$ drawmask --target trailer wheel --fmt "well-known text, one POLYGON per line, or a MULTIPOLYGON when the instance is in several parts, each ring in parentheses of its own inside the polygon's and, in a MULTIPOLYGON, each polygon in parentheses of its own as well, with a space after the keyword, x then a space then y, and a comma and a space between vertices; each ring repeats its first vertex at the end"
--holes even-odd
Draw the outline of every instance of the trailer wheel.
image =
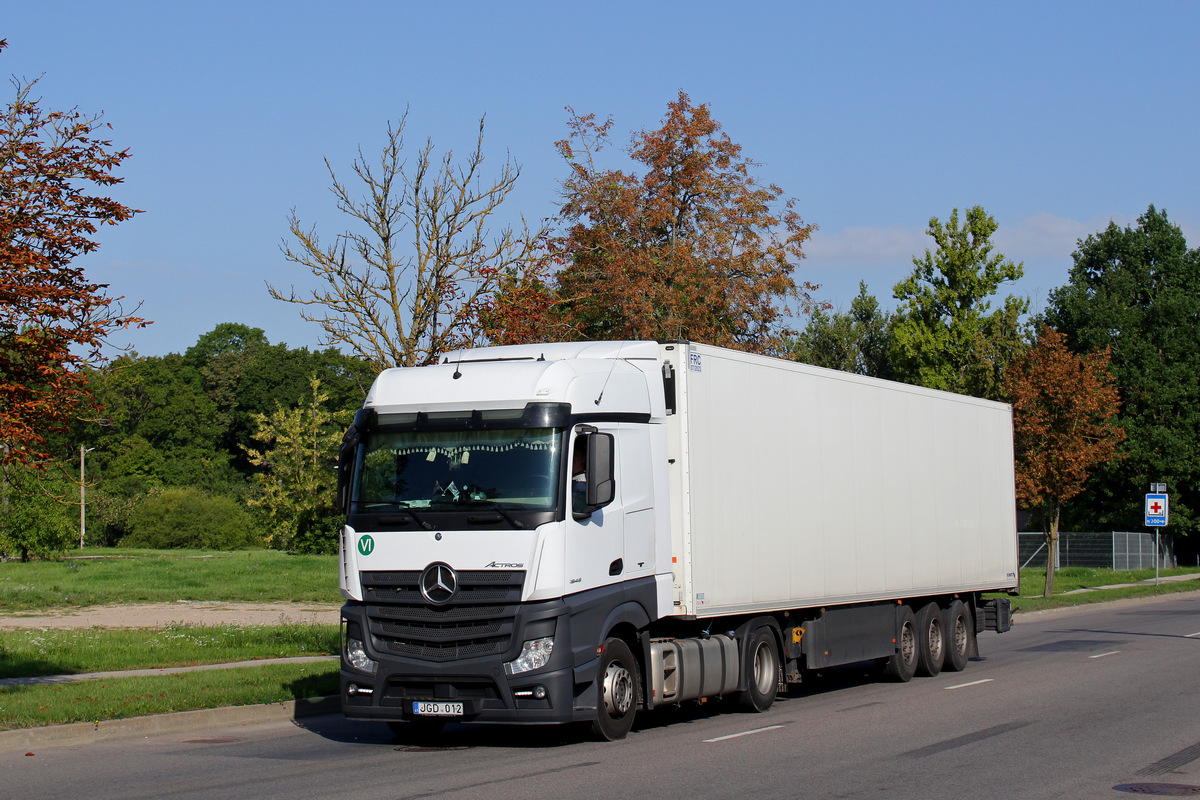
POLYGON ((934 602, 929 602, 916 614, 916 625, 919 646, 918 653, 917 673, 926 676, 936 676, 941 672, 945 658, 946 645, 943 624, 942 609, 934 602))
POLYGON ((780 660, 775 638, 770 628, 762 625, 748 636, 745 642, 743 661, 743 670, 746 681, 746 688, 738 697, 739 706, 744 710, 754 712, 764 712, 771 707, 778 691, 780 660))
POLYGON ((604 643, 597 674, 597 687, 599 699, 592 727, 595 734, 606 741, 615 741, 625 738, 633 724, 636 712, 638 689, 638 667, 631 651, 624 641, 614 638, 604 643))
POLYGON ((965 604, 960 600, 954 600, 943 613, 943 626, 946 639, 946 654, 943 669, 952 672, 962 671, 967 665, 970 653, 971 631, 971 615, 965 604))
POLYGON ((897 611, 897 631, 896 652, 891 656, 883 659, 883 674, 887 679, 899 682, 907 682, 911 680, 916 670, 919 646, 915 617, 910 607, 901 605, 897 611))

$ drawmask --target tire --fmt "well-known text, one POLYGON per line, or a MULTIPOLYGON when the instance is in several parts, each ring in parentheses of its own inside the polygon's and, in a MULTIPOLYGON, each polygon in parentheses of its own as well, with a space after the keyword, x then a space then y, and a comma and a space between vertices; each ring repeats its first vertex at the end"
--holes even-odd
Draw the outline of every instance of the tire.
POLYGON ((780 663, 780 657, 773 632, 768 626, 761 626, 749 635, 744 642, 743 661, 743 674, 746 680, 746 689, 738 695, 738 704, 741 709, 750 712, 764 712, 770 708, 777 694, 780 663))
POLYGON ((943 670, 950 672, 957 672, 965 669, 969 661, 972 631, 972 621, 970 611, 961 600, 954 600, 943 613, 943 627, 946 640, 946 652, 943 670))
POLYGON ((916 615, 916 625, 918 637, 918 651, 917 674, 930 677, 937 676, 942 670, 945 657, 946 641, 944 633, 942 609, 934 602, 929 602, 916 615))
POLYGON ((919 647, 915 616, 909 606, 897 606, 896 635, 896 652, 891 656, 883 659, 883 674, 886 679, 898 682, 907 682, 911 680, 916 671, 919 647))
POLYGON ((596 677, 598 699, 595 719, 592 724, 592 731, 603 740, 614 741, 624 739, 632 727, 636 713, 639 694, 638 665, 629 647, 623 640, 613 638, 604 643, 596 677))

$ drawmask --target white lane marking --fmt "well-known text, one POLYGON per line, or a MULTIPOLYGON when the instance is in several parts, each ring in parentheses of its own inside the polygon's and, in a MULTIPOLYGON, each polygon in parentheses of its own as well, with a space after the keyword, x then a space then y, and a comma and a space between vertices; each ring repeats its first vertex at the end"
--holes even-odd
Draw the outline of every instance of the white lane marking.
POLYGON ((784 725, 773 725, 761 728, 724 736, 703 740, 704 743, 712 743, 756 734, 775 729, 782 728, 784 725))
POLYGON ((957 685, 945 687, 946 690, 954 690, 982 684, 993 681, 995 679, 983 679, 957 685))
POLYGON ((1111 655, 1117 654, 1122 651, 1111 651, 1106 653, 1097 654, 1089 656, 1090 659, 1095 659, 1105 657, 1111 655))
POLYGON ((1200 637, 1200 632, 1196 632, 1196 633, 1189 634, 1184 637, 1186 638, 1193 638, 1200 637))

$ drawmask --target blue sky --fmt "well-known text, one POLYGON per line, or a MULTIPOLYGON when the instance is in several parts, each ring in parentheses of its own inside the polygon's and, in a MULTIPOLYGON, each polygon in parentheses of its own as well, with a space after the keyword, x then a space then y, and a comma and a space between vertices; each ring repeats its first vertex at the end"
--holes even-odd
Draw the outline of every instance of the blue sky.
POLYGON ((263 327, 270 341, 317 347, 321 330, 266 293, 265 282, 304 290, 313 280, 279 254, 290 209, 330 240, 347 225, 333 207, 323 157, 345 174, 360 145, 370 157, 381 148, 387 123, 409 109, 407 141, 467 152, 479 117, 486 114, 485 152, 496 167, 510 154, 524 169, 500 221, 551 216, 564 170, 552 144, 565 136, 566 106, 614 118, 618 142, 636 130, 656 127, 680 89, 703 104, 760 167, 757 177, 781 185, 806 221, 819 225, 796 276, 822 285, 817 297, 847 308, 862 279, 884 303, 930 242, 924 231, 930 217, 981 204, 997 221, 996 249, 1025 265, 1026 277, 1012 289, 1042 308, 1047 291, 1065 282, 1076 240, 1115 221, 1127 225, 1153 203, 1181 225, 1192 246, 1200 246, 1200 3, 903 3, 513 2, 65 2, 11 3, 0 17, 0 38, 8 38, 0 72, 30 78, 43 74, 38 91, 47 106, 104 113, 116 145, 131 151, 116 198, 146 213, 102 234, 100 249, 83 262, 91 277, 136 303, 153 326, 118 338, 145 356, 181 352, 221 321, 263 327))

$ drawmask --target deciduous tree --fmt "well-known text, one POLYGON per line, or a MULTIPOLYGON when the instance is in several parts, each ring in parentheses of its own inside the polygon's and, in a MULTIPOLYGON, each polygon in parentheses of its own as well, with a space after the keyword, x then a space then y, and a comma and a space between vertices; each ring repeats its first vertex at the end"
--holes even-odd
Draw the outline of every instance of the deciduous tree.
POLYGON ((290 409, 280 407, 269 416, 261 414, 255 416, 257 427, 254 437, 264 446, 262 450, 248 449, 251 463, 264 468, 264 472, 255 476, 255 485, 261 494, 249 503, 263 510, 271 527, 267 542, 276 548, 304 552, 331 552, 336 549, 339 512, 335 507, 336 475, 335 466, 342 435, 352 412, 331 412, 324 406, 329 397, 320 389, 320 381, 315 377, 310 380, 311 395, 306 403, 290 409))
POLYGON ((107 285, 93 283, 75 263, 77 257, 96 250, 99 227, 126 221, 138 212, 95 192, 122 182, 113 173, 129 155, 103 136, 101 118, 76 111, 49 111, 33 93, 37 82, 14 79, 15 95, 0 120, 0 466, 15 462, 34 464, 49 458, 48 436, 66 430, 91 400, 83 365, 103 362, 101 348, 115 330, 148 323, 122 311, 118 298, 106 294, 107 285))
POLYGON ((967 210, 964 224, 960 227, 958 209, 954 209, 946 225, 933 216, 926 231, 934 240, 937 249, 913 258, 914 272, 894 287, 894 295, 900 302, 892 327, 891 360, 899 379, 926 387, 993 399, 1000 399, 1004 366, 1024 349, 1020 318, 1028 309, 1028 301, 1009 295, 1001 308, 992 311, 989 300, 1003 284, 1021 278, 1024 266, 994 252, 990 239, 998 224, 979 205, 967 210))
POLYGON ((1048 559, 1044 595, 1052 596, 1061 507, 1081 492, 1088 477, 1098 465, 1113 460, 1125 433, 1115 419, 1120 401, 1109 367, 1111 350, 1095 351, 1082 357, 1068 350, 1065 336, 1048 327, 1043 327, 1033 347, 1009 365, 1004 384, 1013 405, 1017 498, 1027 507, 1037 509, 1042 520, 1048 559))
POLYGON ((78 505, 71 506, 63 502, 62 497, 69 494, 72 487, 61 470, 40 471, 36 465, 26 465, 15 461, 5 466, 0 481, 3 485, 0 502, 0 552, 28 561, 34 558, 52 558, 60 556, 78 535, 78 505))
POLYGON ((434 362, 441 353, 472 340, 479 306, 501 275, 537 258, 542 230, 502 228, 492 235, 493 216, 516 184, 521 169, 509 159, 494 179, 484 179, 483 123, 480 119, 477 144, 462 166, 456 166, 452 152, 435 162, 433 142, 428 139, 411 166, 404 157, 406 116, 389 125, 382 155, 372 163, 360 149, 352 168, 365 193, 360 199, 326 159, 337 207, 359 227, 337 235, 332 244, 323 244, 314 227, 305 227, 293 210, 289 222, 292 239, 280 247, 286 259, 310 271, 322 287, 307 294, 267 285, 273 298, 304 306, 302 318, 322 325, 326 344, 345 346, 379 370, 394 366, 416 366, 434 362))
POLYGON ((657 129, 638 132, 625 152, 645 170, 640 174, 601 166, 597 160, 609 145, 612 119, 600 123, 593 114, 578 114, 570 108, 569 137, 556 144, 570 171, 562 185, 561 228, 550 249, 565 265, 552 276, 552 263, 540 262, 541 271, 511 272, 496 301, 485 333, 494 341, 516 341, 528 336, 579 339, 690 339, 746 350, 783 353, 789 304, 806 306, 812 285, 795 281, 794 271, 815 226, 804 222, 778 185, 760 183, 751 172, 758 167, 713 119, 707 104, 693 105, 687 93, 680 92, 657 129))
POLYGON ((849 312, 833 311, 815 307, 809 315, 808 324, 789 344, 790 356, 800 362, 862 375, 888 379, 893 378, 888 358, 891 319, 889 314, 880 309, 877 299, 868 293, 866 283, 860 283, 860 293, 853 299, 849 312))
POLYGON ((1084 496, 1070 509, 1070 521, 1104 530, 1135 530, 1142 526, 1142 498, 1150 482, 1166 482, 1171 493, 1170 531, 1187 534, 1200 528, 1196 487, 1200 485, 1200 301, 1200 250, 1189 249, 1181 229, 1152 204, 1133 226, 1113 225, 1078 242, 1068 284, 1051 293, 1045 320, 1066 335, 1070 347, 1077 352, 1112 347, 1112 371, 1122 398, 1120 421, 1128 436, 1123 460, 1102 464, 1089 482, 1084 496))

